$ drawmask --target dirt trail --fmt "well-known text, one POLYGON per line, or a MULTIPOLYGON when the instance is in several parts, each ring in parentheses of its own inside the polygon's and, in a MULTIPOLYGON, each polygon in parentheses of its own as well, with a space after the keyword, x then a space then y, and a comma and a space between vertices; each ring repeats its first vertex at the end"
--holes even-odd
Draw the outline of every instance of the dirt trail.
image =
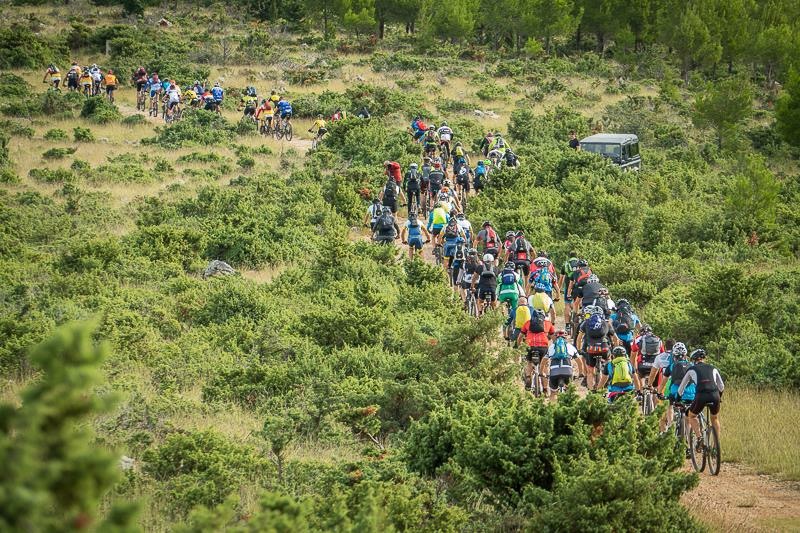
POLYGON ((711 476, 705 473, 701 474, 699 486, 682 497, 682 502, 699 519, 717 531, 757 532, 768 531, 800 531, 800 483, 782 481, 770 476, 758 474, 746 467, 730 463, 723 463, 719 476, 711 476))

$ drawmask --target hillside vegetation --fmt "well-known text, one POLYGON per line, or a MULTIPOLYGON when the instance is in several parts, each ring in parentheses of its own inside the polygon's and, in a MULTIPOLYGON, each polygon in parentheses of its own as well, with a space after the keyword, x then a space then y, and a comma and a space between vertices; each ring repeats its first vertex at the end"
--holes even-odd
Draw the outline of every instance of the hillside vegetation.
POLYGON ((627 298, 660 335, 705 348, 731 387, 723 404, 723 457, 797 480, 799 459, 791 438, 763 434, 792 421, 800 379, 800 246, 799 213, 800 101, 798 5, 792 2, 592 2, 358 1, 281 0, 204 6, 129 1, 55 4, 32 1, 3 6, 0 27, 0 296, 5 307, 0 319, 0 530, 294 531, 703 530, 708 526, 679 503, 700 478, 684 469, 684 452, 627 398, 611 408, 601 395, 569 392, 552 404, 520 392, 518 352, 499 341, 500 313, 468 317, 439 267, 371 243, 360 228, 370 197, 384 185, 383 161, 420 162, 421 149, 405 131, 413 115, 448 124, 473 154, 487 130, 503 131, 521 159, 521 168, 497 170, 466 212, 475 227, 490 219, 500 233, 520 229, 559 266, 576 249, 618 298, 627 298), (129 77, 139 64, 187 85, 196 80, 222 81, 227 95, 221 114, 190 109, 173 125, 137 112, 129 77), (251 84, 265 97, 273 88, 293 101, 297 139, 290 142, 261 137, 236 107, 240 91, 251 84), (122 83, 115 101, 46 89, 41 77, 50 62, 65 72, 72 60, 115 70, 122 83), (635 133, 642 148, 642 171, 624 172, 603 158, 567 147, 571 129, 581 138, 597 131, 635 133), (328 116, 339 106, 349 112, 312 151, 307 130, 318 113, 328 116), (227 261, 238 273, 205 279, 201 272, 212 259, 227 261), (354 117, 363 105, 373 113, 368 121, 354 117))

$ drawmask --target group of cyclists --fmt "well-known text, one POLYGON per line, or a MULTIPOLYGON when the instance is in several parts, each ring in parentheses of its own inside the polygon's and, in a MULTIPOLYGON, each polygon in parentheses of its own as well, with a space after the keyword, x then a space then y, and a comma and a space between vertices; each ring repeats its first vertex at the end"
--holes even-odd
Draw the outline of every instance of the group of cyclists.
MULTIPOLYGON (((701 430, 698 415, 708 407, 711 426, 719 436, 719 413, 724 384, 717 369, 706 363, 706 351, 700 347, 690 352, 683 342, 658 337, 650 326, 641 322, 630 302, 623 298, 615 302, 587 261, 572 251, 559 269, 546 251, 538 250, 528 241, 523 230, 500 231, 487 219, 476 233, 465 214, 470 188, 480 191, 486 183, 487 172, 477 169, 496 168, 481 158, 499 150, 511 151, 502 134, 489 132, 480 145, 480 162, 473 170, 463 145, 456 140, 446 121, 437 127, 424 125, 416 116, 409 131, 422 145, 420 163, 411 163, 404 174, 399 162, 384 161, 385 185, 369 207, 364 222, 371 227, 373 241, 390 245, 399 238, 408 248, 408 257, 412 261, 428 243, 432 243, 434 261, 447 271, 451 286, 461 295, 466 311, 476 316, 503 305, 507 313, 503 336, 513 346, 526 345, 523 379, 526 389, 553 399, 574 380, 592 392, 604 391, 610 403, 631 393, 643 404, 645 396, 670 402, 672 409, 667 409, 661 424, 663 431, 672 423, 673 409, 686 414, 689 427, 698 437, 701 430), (564 297, 564 328, 556 328, 555 302, 564 297), (401 202, 408 206, 407 220, 402 225, 396 220, 401 202), (469 179, 458 180, 462 173, 469 179)), ((697 438, 697 447, 704 447, 708 439, 697 438)))
MULTIPOLYGON (((79 92, 87 96, 99 96, 103 90, 110 101, 114 103, 114 93, 118 85, 118 80, 112 69, 108 69, 104 72, 97 64, 82 67, 77 62, 73 62, 65 75, 66 81, 63 85, 68 91, 79 92)), ((62 85, 62 75, 60 70, 56 65, 51 63, 46 70, 42 82, 51 85, 54 90, 59 91, 62 85)))

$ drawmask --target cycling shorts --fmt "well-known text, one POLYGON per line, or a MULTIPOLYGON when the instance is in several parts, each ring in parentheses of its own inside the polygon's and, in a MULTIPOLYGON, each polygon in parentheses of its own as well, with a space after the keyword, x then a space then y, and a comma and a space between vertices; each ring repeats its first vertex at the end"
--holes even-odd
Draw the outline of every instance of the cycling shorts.
POLYGON ((569 295, 568 290, 568 284, 566 281, 563 288, 563 292, 564 302, 566 304, 570 304, 574 302, 573 298, 569 295))
POLYGON ((526 355, 526 361, 531 362, 534 364, 539 364, 540 360, 544 358, 548 350, 548 346, 540 347, 535 347, 529 346, 526 355))
POLYGON ((175 106, 179 104, 179 102, 177 101, 170 101, 168 104, 168 109, 170 109, 170 110, 175 106))
POLYGON ((292 116, 292 112, 283 112, 280 114, 280 118, 283 119, 290 119, 292 116))
POLYGON ((437 236, 440 234, 443 228, 443 226, 438 226, 440 227, 434 226, 430 230, 432 235, 437 236))
POLYGON ((495 289, 486 288, 482 288, 478 287, 478 301, 482 301, 488 296, 490 302, 495 302, 497 298, 496 296, 495 289))
POLYGON ((136 82, 136 86, 137 92, 143 91, 142 90, 144 86, 145 86, 147 82, 145 81, 141 81, 141 80, 136 82))
POLYGON ((718 391, 712 392, 707 392, 697 392, 695 398, 688 408, 690 412, 696 415, 702 412, 705 407, 708 406, 712 415, 717 415, 720 410, 720 396, 718 391))
POLYGON ((488 247, 484 250, 484 254, 489 254, 493 256, 496 259, 498 255, 498 249, 494 247, 488 247))
POLYGON ((113 93, 114 90, 116 90, 116 85, 110 85, 106 86, 106 93, 109 94, 113 93))
POLYGON ((409 247, 414 248, 418 250, 422 249, 423 245, 423 241, 422 241, 421 237, 413 237, 408 239, 408 243, 409 247))
POLYGON ((551 390, 555 390, 563 386, 565 387, 569 385, 572 375, 555 375, 555 376, 551 374, 549 378, 549 387, 551 390))
POLYGON ((444 248, 444 257, 452 257, 455 253, 456 247, 456 243, 450 244, 445 243, 444 248))

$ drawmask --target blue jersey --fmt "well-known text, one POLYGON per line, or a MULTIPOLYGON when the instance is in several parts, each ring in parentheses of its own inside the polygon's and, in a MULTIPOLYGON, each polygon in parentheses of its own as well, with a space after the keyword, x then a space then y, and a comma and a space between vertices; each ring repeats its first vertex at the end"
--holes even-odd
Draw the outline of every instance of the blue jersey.
MULTIPOLYGON (((634 339, 634 335, 635 327, 641 323, 638 317, 635 313, 630 313, 633 320, 634 326, 629 332, 623 334, 615 332, 614 330, 614 334, 622 341, 627 342, 632 342, 634 339)), ((611 314, 611 319, 612 323, 616 321, 619 315, 615 312, 611 314)))
POLYGON ((481 177, 485 175, 486 173, 486 168, 484 165, 480 165, 475 168, 474 174, 475 172, 476 177, 481 177))
MULTIPOLYGON (((614 366, 612 362, 608 362, 606 365, 606 373, 608 376, 608 392, 626 392, 630 391, 634 389, 634 385, 632 383, 624 386, 622 385, 612 385, 613 380, 614 366)), ((629 361, 627 363, 629 372, 632 377, 634 375, 634 371, 633 367, 629 361)))
POLYGON ((282 100, 278 102, 277 107, 281 114, 283 115, 292 113, 292 108, 291 104, 287 101, 286 100, 282 100))
POLYGON ((170 83, 168 80, 165 80, 161 82, 161 86, 162 88, 165 92, 169 90, 171 84, 170 83))
POLYGON ((220 87, 216 86, 211 89, 211 93, 215 101, 220 102, 218 101, 222 101, 224 94, 224 90, 220 87))

